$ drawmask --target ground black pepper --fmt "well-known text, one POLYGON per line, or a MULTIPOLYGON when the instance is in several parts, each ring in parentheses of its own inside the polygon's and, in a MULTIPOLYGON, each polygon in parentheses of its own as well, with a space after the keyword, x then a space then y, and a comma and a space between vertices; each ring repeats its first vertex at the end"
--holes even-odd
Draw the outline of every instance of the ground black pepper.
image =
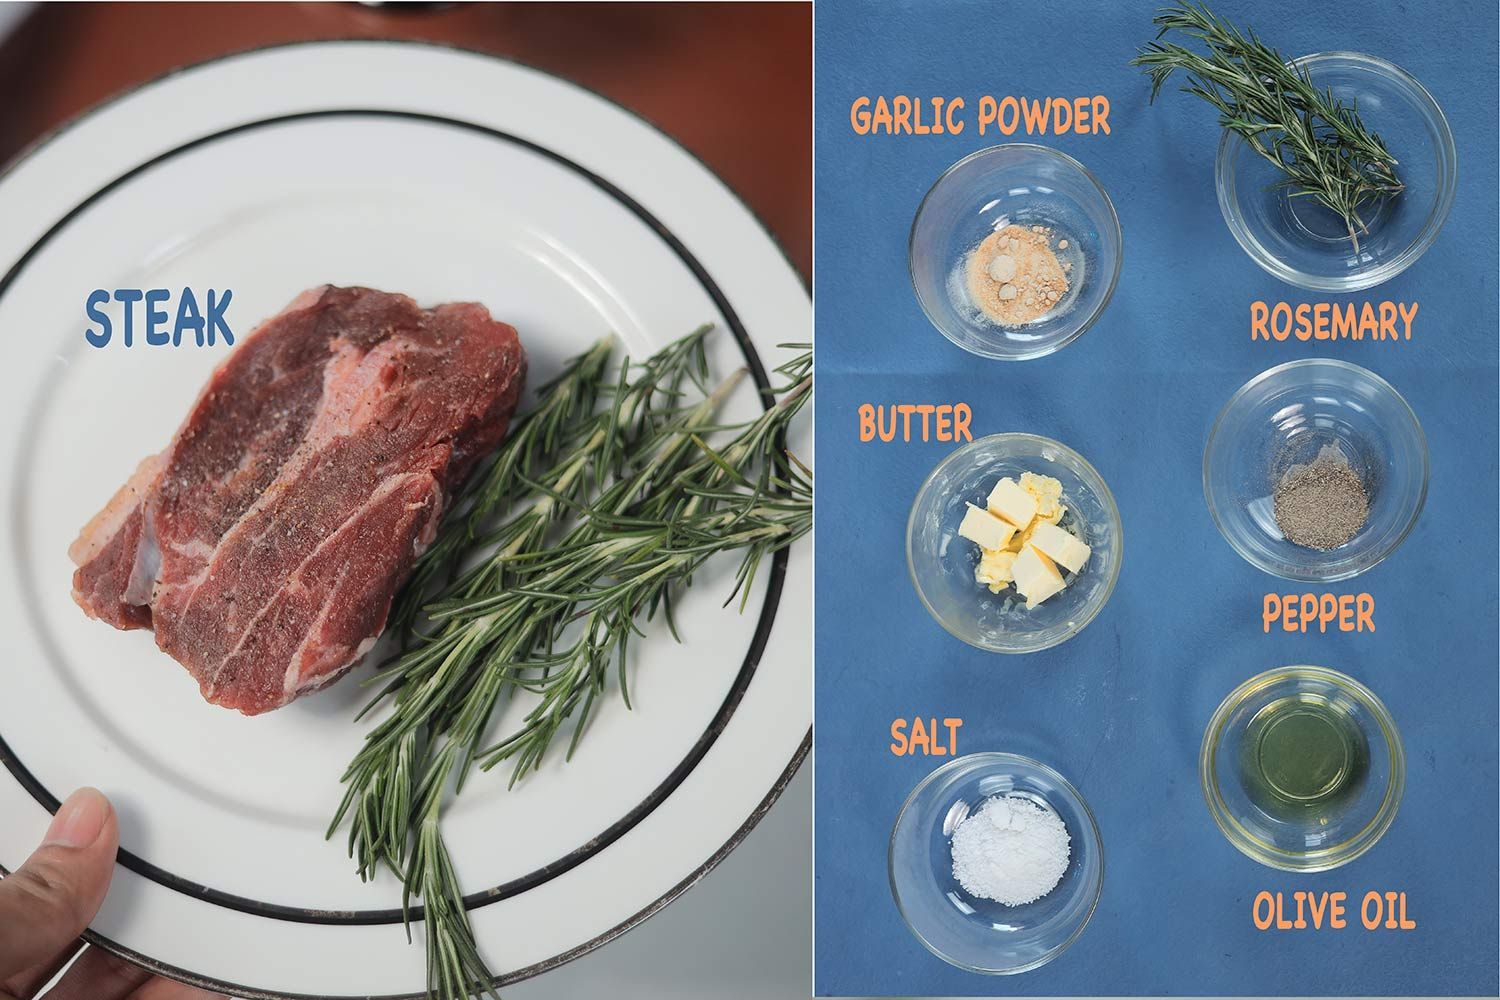
POLYGON ((1369 498, 1359 475, 1342 459, 1320 455, 1312 464, 1291 466, 1276 486, 1273 498, 1275 519, 1284 536, 1297 545, 1324 551, 1334 549, 1350 540, 1365 523, 1369 515, 1369 498))

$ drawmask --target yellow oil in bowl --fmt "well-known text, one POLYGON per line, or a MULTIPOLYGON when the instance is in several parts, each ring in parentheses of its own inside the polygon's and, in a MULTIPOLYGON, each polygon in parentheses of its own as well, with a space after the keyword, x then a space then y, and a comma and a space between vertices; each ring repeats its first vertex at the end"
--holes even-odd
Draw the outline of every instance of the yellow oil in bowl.
POLYGON ((1369 743, 1347 711, 1326 699, 1305 696, 1281 698, 1263 707, 1250 721, 1242 747, 1240 771, 1246 793, 1256 805, 1275 816, 1305 816, 1306 812, 1337 808, 1359 791, 1369 769, 1369 743))

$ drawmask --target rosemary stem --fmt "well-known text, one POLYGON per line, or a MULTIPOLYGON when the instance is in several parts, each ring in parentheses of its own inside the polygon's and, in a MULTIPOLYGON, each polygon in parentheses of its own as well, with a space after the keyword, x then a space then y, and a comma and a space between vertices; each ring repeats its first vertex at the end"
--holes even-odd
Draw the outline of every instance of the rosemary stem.
POLYGON ((345 774, 346 791, 329 833, 349 819, 349 849, 363 878, 386 866, 402 879, 404 900, 423 900, 430 993, 444 1000, 457 1000, 493 981, 477 946, 441 831, 443 803, 473 771, 511 762, 511 783, 538 769, 558 734, 567 730, 567 757, 572 757, 613 670, 628 708, 627 653, 643 622, 660 613, 674 637, 673 598, 716 553, 740 552, 742 559, 733 594, 747 600, 761 559, 811 530, 811 485, 805 469, 778 444, 811 389, 810 354, 777 369, 790 383, 773 403, 744 425, 715 426, 716 414, 747 373, 742 369, 709 388, 702 327, 639 365, 623 364, 614 378, 605 375, 609 353, 598 345, 570 363, 458 504, 419 566, 393 624, 404 636, 403 650, 371 679, 381 687, 369 706, 386 705, 390 713, 373 727, 345 774), (522 720, 491 746, 482 746, 491 717, 516 692, 530 699, 522 720), (457 565, 478 545, 486 551, 466 570, 457 565), (706 442, 720 432, 730 439, 718 452, 706 442))
POLYGON ((1173 73, 1180 71, 1187 80, 1183 90, 1211 104, 1219 113, 1219 126, 1240 136, 1254 153, 1278 169, 1293 197, 1310 197, 1341 218, 1355 252, 1359 253, 1359 234, 1369 230, 1361 213, 1380 200, 1400 194, 1404 187, 1396 174, 1397 161, 1378 134, 1366 127, 1353 101, 1345 103, 1328 90, 1315 87, 1306 68, 1287 61, 1250 31, 1242 31, 1198 3, 1189 2, 1160 9, 1152 21, 1160 29, 1156 40, 1143 47, 1132 61, 1150 76, 1152 102, 1173 73), (1173 31, 1204 45, 1203 54, 1162 38, 1173 31))

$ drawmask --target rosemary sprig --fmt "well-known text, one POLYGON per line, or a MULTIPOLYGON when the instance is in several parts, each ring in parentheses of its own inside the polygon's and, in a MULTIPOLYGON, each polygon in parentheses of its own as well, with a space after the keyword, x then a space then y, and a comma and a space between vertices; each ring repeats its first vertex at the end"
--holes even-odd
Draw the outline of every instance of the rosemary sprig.
MULTIPOLYGON (((420 557, 387 627, 410 638, 421 607, 441 582, 450 583, 460 557, 476 547, 524 547, 526 535, 546 528, 566 510, 544 494, 525 518, 518 518, 506 527, 515 538, 483 535, 491 519, 527 498, 551 492, 577 496, 614 468, 621 438, 642 436, 667 419, 661 401, 681 397, 685 382, 700 386, 708 376, 704 342, 712 327, 704 325, 635 369, 640 373, 631 387, 607 386, 603 381, 613 350, 613 338, 604 338, 566 365, 561 374, 538 390, 539 406, 521 419, 485 473, 472 479, 432 545, 420 557), (613 388, 613 400, 608 412, 597 412, 601 394, 613 388), (565 453, 572 459, 566 464, 558 460, 565 453)), ((619 372, 622 380, 632 366, 625 364, 619 372)))
POLYGON ((371 731, 344 777, 347 790, 329 832, 349 820, 349 848, 366 880, 382 866, 400 875, 407 913, 412 897, 423 899, 430 994, 449 1000, 490 991, 490 974, 474 942, 461 889, 440 834, 442 804, 452 788, 460 790, 477 759, 485 770, 509 760, 512 783, 538 767, 557 736, 571 727, 567 753, 570 758, 611 675, 628 703, 627 666, 631 639, 660 611, 672 633, 671 598, 713 554, 737 550, 743 555, 734 593, 744 601, 763 558, 805 534, 811 527, 811 481, 783 449, 785 429, 806 400, 812 382, 810 353, 777 370, 789 383, 760 416, 742 427, 719 427, 713 415, 742 372, 710 391, 701 328, 639 365, 624 362, 614 380, 607 377, 608 345, 596 345, 542 391, 542 404, 518 426, 487 470, 473 481, 422 560, 398 611, 404 649, 373 680, 381 687, 373 703, 391 710, 371 731), (490 747, 480 745, 495 709, 519 693, 537 699, 516 731, 490 747), (732 435, 720 450, 706 443, 717 433, 732 435), (689 403, 689 388, 704 398, 689 403))
POLYGON ((1147 44, 1131 62, 1144 68, 1152 82, 1152 102, 1173 73, 1181 70, 1188 82, 1182 89, 1203 99, 1219 110, 1219 125, 1240 135, 1255 152, 1286 174, 1281 184, 1291 189, 1292 197, 1311 197, 1342 218, 1357 253, 1360 234, 1368 231, 1360 211, 1379 200, 1399 194, 1404 188, 1396 173, 1397 162, 1379 135, 1366 127, 1354 102, 1344 103, 1328 89, 1317 90, 1305 68, 1289 65, 1277 51, 1261 41, 1252 30, 1243 31, 1196 3, 1160 9, 1152 21, 1160 28, 1156 41, 1147 44), (1173 30, 1205 44, 1205 55, 1161 38, 1173 30))
MULTIPOLYGON (((743 553, 734 588, 725 604, 740 596, 742 610, 758 568, 766 556, 802 537, 811 527, 811 484, 800 468, 780 454, 778 443, 788 423, 802 406, 811 383, 809 374, 797 380, 774 406, 740 431, 722 452, 712 448, 696 433, 690 439, 698 457, 629 510, 597 505, 573 534, 552 550, 518 557, 533 573, 526 585, 504 596, 505 601, 550 604, 579 621, 574 640, 548 657, 540 677, 521 668, 501 666, 512 685, 541 696, 518 730, 478 754, 485 771, 510 760, 512 783, 538 767, 557 733, 572 720, 568 757, 575 751, 596 697, 603 691, 611 663, 617 666, 620 691, 629 705, 626 671, 631 637, 642 634, 635 621, 662 613, 673 636, 678 635, 670 604, 674 591, 689 584, 695 571, 712 555, 731 550, 743 553), (756 471, 753 479, 743 472, 748 466, 756 471)), ((438 614, 461 616, 480 610, 475 604, 444 605, 438 614)))

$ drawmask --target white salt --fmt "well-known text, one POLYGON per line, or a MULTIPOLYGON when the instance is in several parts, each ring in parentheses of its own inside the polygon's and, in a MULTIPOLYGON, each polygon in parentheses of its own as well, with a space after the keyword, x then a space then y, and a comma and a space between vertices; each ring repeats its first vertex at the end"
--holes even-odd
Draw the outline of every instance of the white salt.
POLYGON ((1026 798, 1018 796, 995 796, 957 825, 952 837, 953 875, 970 895, 1015 907, 1040 899, 1055 888, 1067 870, 1070 857, 1070 838, 1065 824, 1057 815, 1026 798))

